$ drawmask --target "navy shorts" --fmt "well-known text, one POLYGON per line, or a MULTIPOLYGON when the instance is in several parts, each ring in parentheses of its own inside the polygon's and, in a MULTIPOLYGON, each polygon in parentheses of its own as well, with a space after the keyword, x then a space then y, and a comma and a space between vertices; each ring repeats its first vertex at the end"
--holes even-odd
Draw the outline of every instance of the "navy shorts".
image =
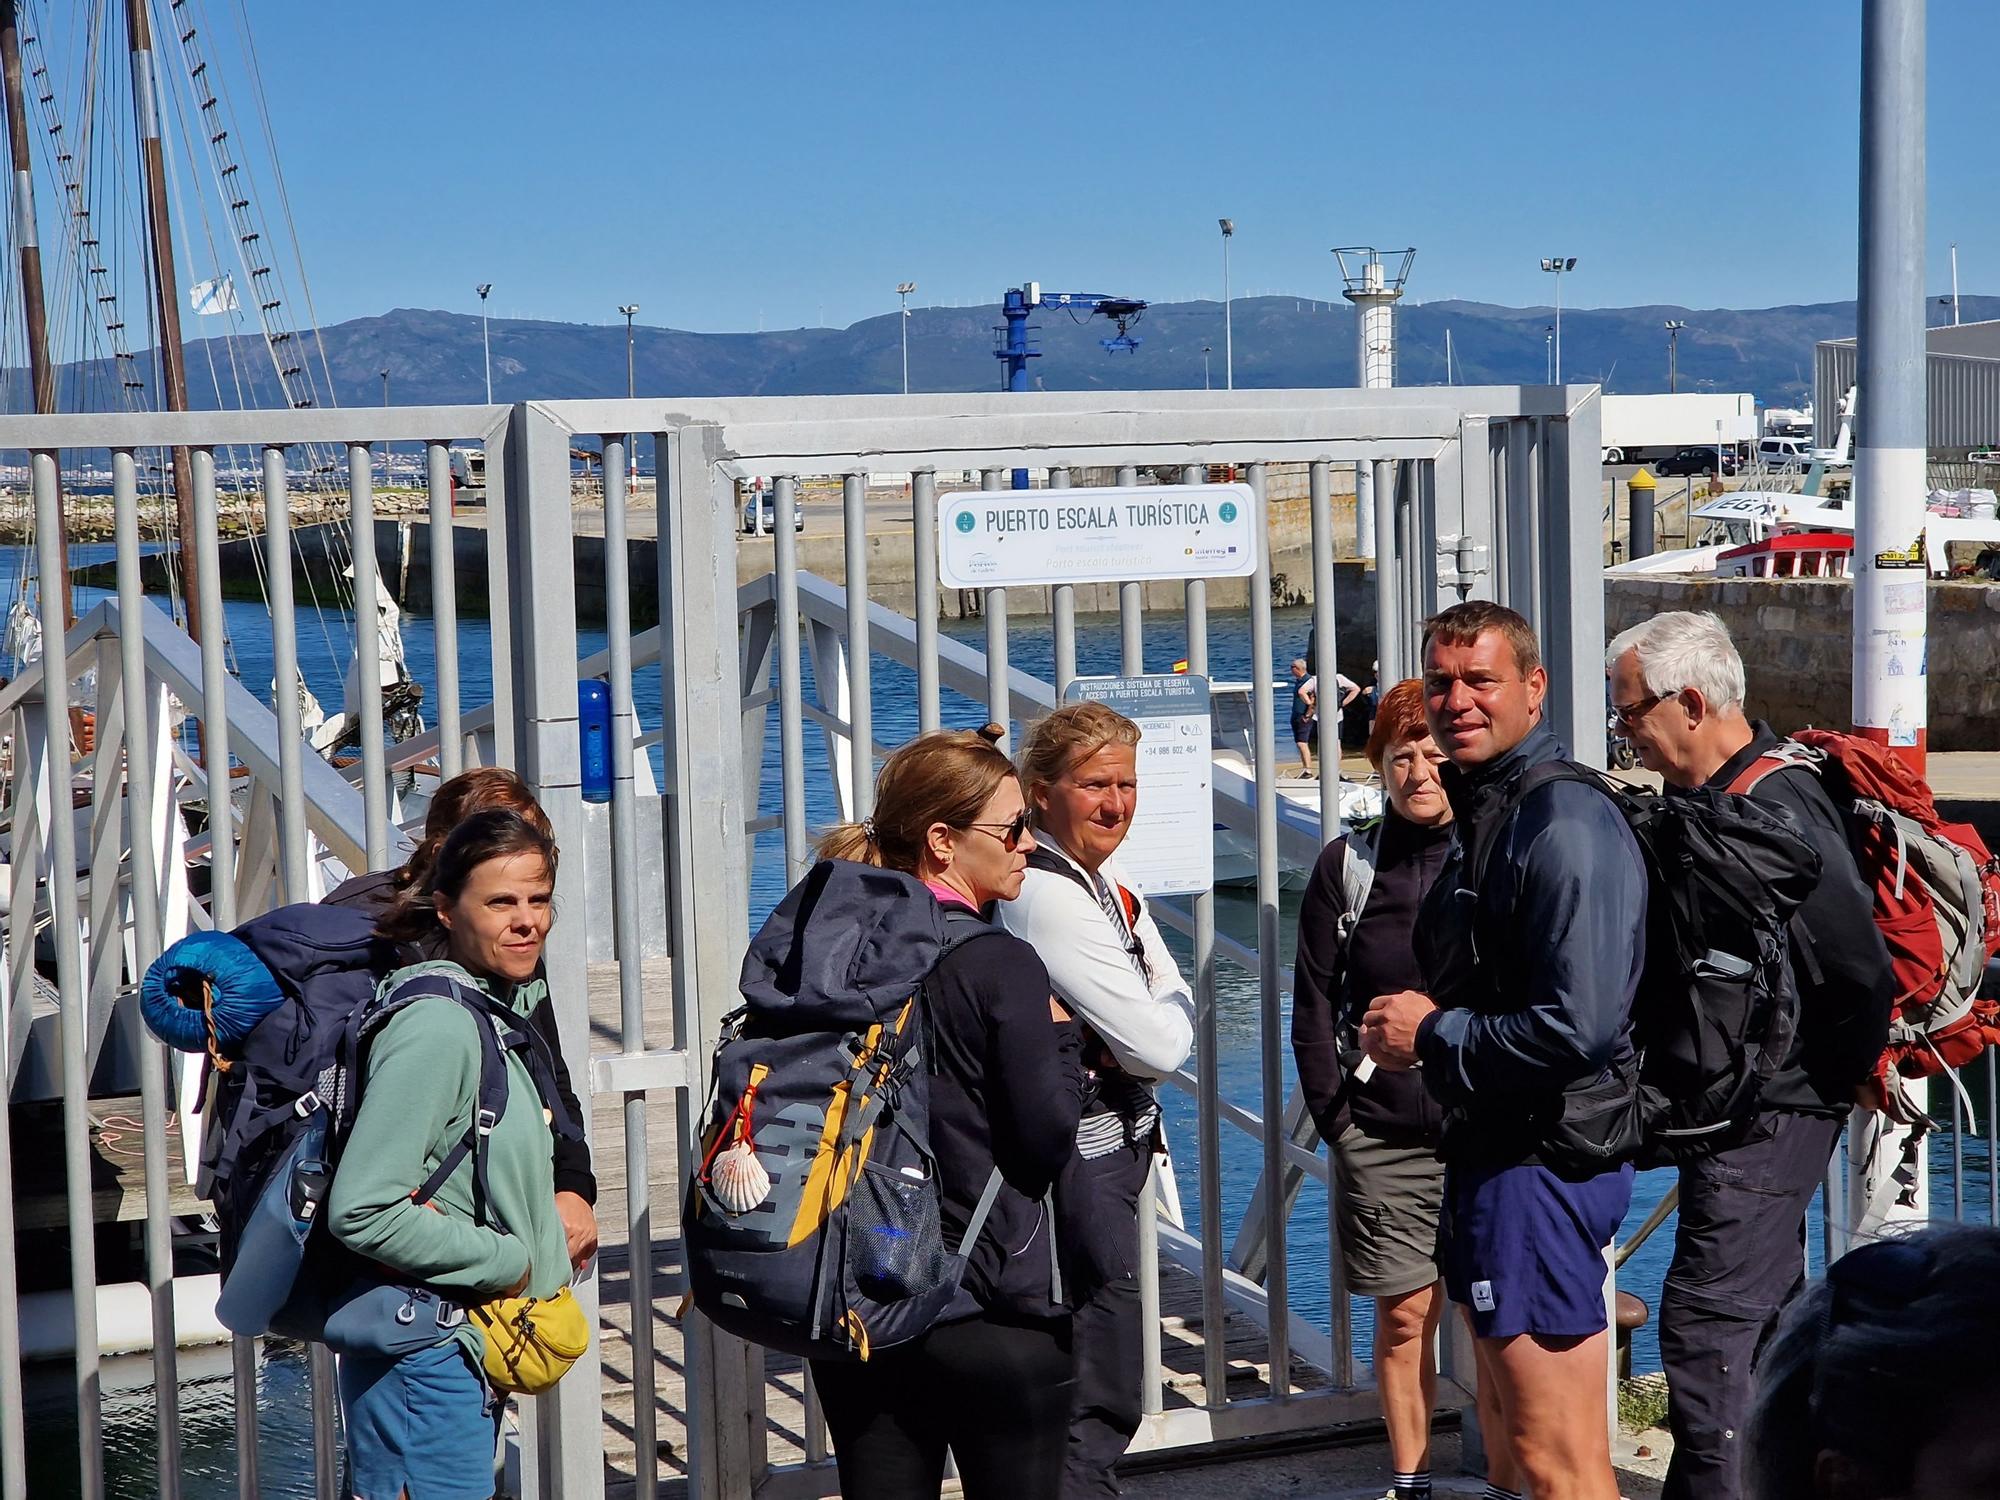
POLYGON ((1566 1179, 1539 1165, 1468 1167, 1447 1165, 1438 1255, 1450 1300, 1468 1308, 1477 1336, 1502 1339, 1525 1333, 1550 1338, 1584 1337, 1606 1329, 1604 1252, 1629 1207, 1633 1177, 1631 1164, 1581 1180, 1566 1179))

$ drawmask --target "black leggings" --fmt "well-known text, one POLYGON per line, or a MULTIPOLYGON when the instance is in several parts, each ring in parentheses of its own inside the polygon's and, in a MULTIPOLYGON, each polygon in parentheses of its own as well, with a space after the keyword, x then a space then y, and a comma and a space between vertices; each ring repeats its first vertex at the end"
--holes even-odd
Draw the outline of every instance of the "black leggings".
POLYGON ((906 1346, 877 1354, 864 1364, 813 1362, 813 1376, 835 1449, 843 1496, 850 1500, 935 1500, 942 1486, 947 1448, 955 1456, 966 1500, 1058 1500, 1074 1385, 1069 1320, 1023 1325, 1000 1324, 982 1317, 939 1326, 906 1346))

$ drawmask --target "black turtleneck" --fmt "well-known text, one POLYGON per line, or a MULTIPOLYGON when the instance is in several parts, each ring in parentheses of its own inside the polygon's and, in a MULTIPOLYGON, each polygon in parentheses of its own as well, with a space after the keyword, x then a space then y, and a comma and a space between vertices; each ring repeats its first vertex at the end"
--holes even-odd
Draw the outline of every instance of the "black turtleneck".
POLYGON ((1376 836, 1376 872, 1364 910, 1343 945, 1338 933, 1346 907, 1345 869, 1349 839, 1340 839, 1322 851, 1303 896, 1298 919, 1292 1034, 1302 1091, 1324 1138, 1332 1139, 1350 1120, 1366 1134, 1399 1145, 1437 1145, 1443 1114, 1416 1071, 1377 1070, 1368 1081, 1340 1093, 1341 1080, 1359 1059, 1355 1035, 1368 1003, 1378 995, 1423 987, 1412 939, 1418 908, 1445 861, 1451 826, 1423 827, 1388 812, 1376 836))

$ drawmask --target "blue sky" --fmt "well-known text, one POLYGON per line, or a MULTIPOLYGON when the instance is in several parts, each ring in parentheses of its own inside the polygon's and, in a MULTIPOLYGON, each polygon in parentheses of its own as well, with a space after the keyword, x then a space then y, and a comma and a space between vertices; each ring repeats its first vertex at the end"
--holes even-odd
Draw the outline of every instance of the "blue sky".
MULTIPOLYGON (((893 308, 896 281, 916 280, 918 304, 990 301, 1018 281, 1167 300, 1220 295, 1219 214, 1234 216, 1233 289, 1329 296, 1337 290, 1330 245, 1418 246, 1412 299, 1548 300, 1540 255, 1579 256, 1564 297, 1572 305, 1757 306, 1853 296, 1860 5, 1854 0, 1628 0, 1138 4, 646 3, 600 0, 567 9, 513 0, 253 6, 274 121, 320 315, 329 322, 406 305, 475 309, 474 282, 492 281, 495 314, 612 323, 617 302, 638 301, 641 323, 719 331, 849 322, 893 308)), ((1931 283, 1948 284, 1947 241, 1958 240, 1965 291, 2000 291, 2000 185, 1995 185, 2000 7, 1989 0, 1933 0, 1929 7, 1931 283)))

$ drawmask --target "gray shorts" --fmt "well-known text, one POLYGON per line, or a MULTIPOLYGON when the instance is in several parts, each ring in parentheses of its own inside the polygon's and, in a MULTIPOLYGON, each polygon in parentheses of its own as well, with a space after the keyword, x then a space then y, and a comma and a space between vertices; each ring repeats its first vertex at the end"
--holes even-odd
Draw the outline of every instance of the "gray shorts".
POLYGON ((1439 1219, 1443 1203, 1444 1168, 1431 1149, 1388 1144, 1349 1125, 1330 1149, 1336 1187, 1334 1219, 1348 1286, 1354 1294, 1372 1297, 1400 1297, 1432 1283, 1439 1275, 1436 1259, 1439 1219))

